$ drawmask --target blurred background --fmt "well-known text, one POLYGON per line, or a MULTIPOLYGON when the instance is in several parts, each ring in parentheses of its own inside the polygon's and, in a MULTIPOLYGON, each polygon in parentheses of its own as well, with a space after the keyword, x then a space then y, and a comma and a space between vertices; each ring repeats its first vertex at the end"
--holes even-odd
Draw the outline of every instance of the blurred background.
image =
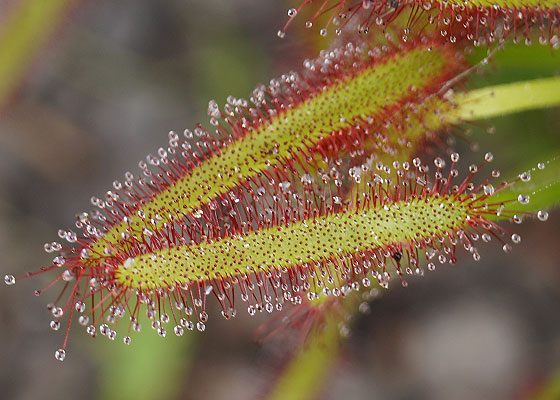
MULTIPOLYGON (((103 195, 114 179, 121 179, 126 170, 137 171, 137 162, 166 143, 168 130, 182 131, 200 121, 207 125, 206 109, 210 98, 223 105, 228 94, 243 98, 258 84, 300 66, 303 59, 317 55, 316 35, 293 28, 282 41, 275 34, 287 18, 288 2, 277 0, 125 0, 117 2, 98 0, 0 0, 0 267, 2 274, 21 275, 50 262, 42 243, 57 240, 56 230, 72 226, 75 214, 89 208, 89 197, 103 195), (51 15, 37 4, 51 1, 61 4, 51 15), (33 37, 29 45, 21 45, 24 37, 33 37)), ((506 256, 490 245, 482 248, 482 260, 476 264, 464 256, 456 266, 444 267, 410 283, 406 290, 396 285, 371 304, 370 312, 358 319, 319 395, 323 399, 528 399, 560 369, 560 280, 559 213, 553 210, 548 223, 505 224, 522 235, 522 243, 506 256)), ((272 386, 285 360, 288 344, 276 341, 257 345, 253 333, 266 319, 266 315, 251 317, 241 311, 233 321, 224 321, 214 304, 206 332, 161 339, 150 329, 136 336, 131 347, 99 337, 93 340, 77 325, 72 329, 66 361, 59 363, 52 355, 62 342, 64 333, 51 331, 46 306, 57 290, 35 298, 32 292, 50 281, 44 276, 18 283, 15 288, 0 287, 0 399, 260 399, 272 386)), ((560 152, 560 109, 522 113, 466 127, 471 136, 456 143, 466 165, 491 150, 505 176, 520 172, 528 161, 560 152)), ((546 46, 510 47, 496 56, 496 63, 475 74, 465 86, 475 87, 560 74, 560 54, 546 46)), ((477 49, 468 56, 474 60, 484 57, 484 50, 477 49)))

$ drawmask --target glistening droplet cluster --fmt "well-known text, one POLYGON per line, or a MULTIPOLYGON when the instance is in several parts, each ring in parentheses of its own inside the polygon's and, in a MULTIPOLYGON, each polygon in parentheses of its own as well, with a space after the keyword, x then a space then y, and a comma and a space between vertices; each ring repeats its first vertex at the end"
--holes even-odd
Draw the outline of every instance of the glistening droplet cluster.
POLYGON ((410 1, 388 0, 303 0, 298 8, 289 8, 288 13, 288 22, 278 32, 278 37, 284 38, 288 27, 299 14, 309 11, 309 18, 305 23, 306 28, 312 28, 319 20, 323 25, 318 32, 325 37, 330 29, 339 36, 346 25, 356 24, 358 32, 364 34, 377 31, 386 33, 387 26, 393 26, 401 40, 405 42, 417 34, 418 27, 428 27, 450 43, 469 42, 476 46, 503 42, 509 36, 517 43, 521 37, 526 45, 530 45, 532 33, 538 33, 540 44, 558 48, 560 44, 560 8, 555 0, 536 0, 526 1, 504 0, 499 1, 473 0, 451 1, 447 0, 435 1, 414 0, 410 1))
MULTIPOLYGON (((208 110, 213 131, 197 125, 193 131, 187 129, 182 137, 170 131, 168 145, 139 163, 140 175, 126 172, 124 181, 116 180, 103 198, 91 197, 95 210, 78 214, 74 230, 59 229, 58 236, 67 243, 49 242, 43 248, 54 257, 50 265, 26 276, 55 272, 56 278, 36 295, 57 284, 63 287, 56 300, 47 306, 53 317, 49 327, 58 332, 66 324, 64 343, 54 356, 64 361, 71 322, 75 318, 91 337, 101 336, 131 344, 134 333, 141 331, 141 314, 161 338, 172 332, 179 337, 189 330, 205 331, 208 318, 207 297, 215 296, 226 319, 236 316, 240 300, 249 313, 280 311, 286 303, 297 304, 327 296, 341 297, 350 290, 376 282, 385 288, 394 274, 406 285, 405 276, 456 260, 456 249, 463 246, 476 261, 481 257, 475 245, 480 236, 485 243, 496 237, 505 251, 520 240, 490 220, 493 216, 512 215, 503 202, 486 201, 507 185, 472 182, 481 166, 472 165, 467 176, 456 184, 458 153, 451 154, 451 167, 447 173, 445 160, 434 159, 435 174, 416 157, 412 163, 394 160, 397 156, 406 159, 425 142, 438 139, 434 132, 447 126, 442 113, 454 107, 447 97, 448 79, 464 69, 461 57, 448 45, 426 36, 405 44, 376 47, 352 45, 322 53, 318 59, 305 61, 303 74, 290 73, 256 88, 249 100, 230 97, 222 110, 211 100, 208 110), (126 333, 117 334, 116 323, 125 316, 129 321, 126 333)), ((18 278, 8 275, 4 282, 12 286, 18 278)), ((483 165, 494 159, 488 152, 483 165)))

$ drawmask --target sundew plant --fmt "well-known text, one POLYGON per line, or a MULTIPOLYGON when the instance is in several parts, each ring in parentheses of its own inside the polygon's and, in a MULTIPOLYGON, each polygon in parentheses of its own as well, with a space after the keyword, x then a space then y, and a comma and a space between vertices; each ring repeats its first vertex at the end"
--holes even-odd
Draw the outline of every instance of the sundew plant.
MULTIPOLYGON (((509 118, 521 112, 543 109, 557 110, 560 105, 560 77, 540 74, 479 84, 501 67, 497 60, 528 46, 538 46, 557 74, 560 8, 556 2, 354 1, 308 0, 286 4, 287 14, 277 15, 278 32, 272 37, 302 54, 301 66, 281 73, 242 96, 208 101, 207 119, 179 132, 171 130, 162 145, 119 177, 109 177, 106 192, 92 196, 87 210, 76 213, 72 226, 62 228, 43 245, 50 261, 37 260, 37 267, 23 274, 7 271, 3 281, 17 291, 20 282, 37 284, 34 294, 45 301, 50 317, 49 328, 60 333, 60 345, 53 350, 56 361, 70 360, 75 336, 103 337, 122 343, 98 343, 99 347, 123 346, 141 353, 143 334, 167 340, 172 336, 187 337, 212 330, 212 320, 223 317, 222 334, 228 336, 227 327, 246 322, 244 314, 265 320, 254 335, 265 344, 279 342, 285 357, 258 396, 273 399, 312 399, 320 396, 358 318, 378 305, 373 300, 399 286, 407 289, 421 277, 470 259, 483 264, 487 254, 506 260, 525 250, 518 224, 546 226, 560 200, 560 151, 553 147, 531 151, 531 145, 506 151, 509 132, 500 133, 489 118, 509 118), (502 157, 515 160, 506 169, 494 166, 502 157), (481 130, 501 141, 483 139, 481 130)), ((38 13, 21 0, 0 34, 0 60, 6 60, 1 96, 9 97, 22 66, 35 50, 34 35, 52 33, 71 3, 52 1, 38 13)), ((125 363, 114 370, 135 369, 125 363)), ((519 58, 511 57, 512 69, 519 58)))

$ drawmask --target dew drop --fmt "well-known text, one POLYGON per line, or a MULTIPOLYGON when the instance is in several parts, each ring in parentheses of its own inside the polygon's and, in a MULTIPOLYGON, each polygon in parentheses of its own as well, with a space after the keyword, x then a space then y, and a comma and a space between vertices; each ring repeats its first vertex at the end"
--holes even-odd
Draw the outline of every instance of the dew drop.
POLYGON ((445 162, 442 158, 438 157, 434 159, 434 165, 438 168, 445 168, 445 162))
POLYGON ((485 154, 485 161, 488 162, 492 162, 494 158, 493 154, 489 152, 485 154))
POLYGON ((65 350, 63 349, 59 349, 55 351, 55 356, 56 360, 60 361, 64 361, 65 357, 65 350))
POLYGON ((540 221, 544 221, 543 222, 547 220, 549 216, 548 212, 543 210, 539 210, 537 213, 537 217, 540 221))
POLYGON ((207 322, 208 318, 208 314, 204 311, 201 311, 199 315, 201 322, 207 322))
POLYGON ((75 243, 77 240, 77 234, 75 232, 71 231, 69 231, 66 236, 66 240, 70 243, 75 243))
POLYGON ((5 284, 9 286, 11 286, 15 285, 16 281, 15 277, 12 275, 5 275, 4 280, 5 284))
POLYGON ((342 337, 349 337, 351 332, 347 325, 343 323, 340 323, 339 328, 339 332, 342 337))
POLYGON ((74 278, 74 276, 70 270, 65 270, 62 275, 62 279, 67 282, 73 280, 74 278))
POLYGON ((65 258, 62 256, 58 256, 53 259, 53 265, 57 266, 61 266, 65 264, 65 258))
POLYGON ((75 310, 78 312, 83 313, 85 310, 86 306, 84 302, 81 301, 77 301, 75 305, 75 310))
POLYGON ((486 184, 488 185, 484 185, 484 193, 487 195, 493 195, 495 191, 494 187, 490 184, 486 184))
POLYGON ((520 235, 518 234, 512 234, 511 238, 513 243, 517 244, 520 243, 521 239, 520 235))
POLYGON ((110 329, 108 325, 104 323, 100 325, 100 333, 103 335, 108 335, 110 333, 110 329))
POLYGON ((128 345, 131 343, 131 338, 130 336, 126 336, 123 338, 123 342, 128 345))
POLYGON ((89 325, 86 329, 86 331, 90 336, 95 337, 96 333, 96 330, 94 325, 89 325))
POLYGON ((523 205, 525 205, 529 203, 530 199, 529 195, 524 194, 520 194, 518 197, 518 202, 523 205))
POLYGON ((529 182, 531 180, 531 176, 529 172, 524 172, 518 176, 523 182, 529 182))
POLYGON ((282 39, 283 38, 285 37, 285 32, 281 30, 278 30, 277 35, 278 37, 282 39))
POLYGON ((174 331, 175 335, 180 336, 182 336, 184 332, 184 329, 180 326, 178 325, 174 327, 174 331))
POLYGON ((366 302, 362 302, 359 306, 358 308, 360 313, 364 314, 368 314, 371 311, 370 308, 369 304, 366 302))
POLYGON ((290 8, 287 13, 289 15, 287 16, 293 17, 297 15, 297 10, 294 8, 290 8))
POLYGON ((90 256, 89 250, 86 248, 85 248, 81 250, 80 255, 82 259, 88 259, 90 256))

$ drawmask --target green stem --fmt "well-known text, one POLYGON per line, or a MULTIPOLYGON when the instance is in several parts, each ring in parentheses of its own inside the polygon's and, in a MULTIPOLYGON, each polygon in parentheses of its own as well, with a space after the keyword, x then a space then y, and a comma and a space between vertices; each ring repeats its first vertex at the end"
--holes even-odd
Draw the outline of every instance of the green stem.
POLYGON ((307 340, 305 347, 301 348, 285 368, 266 399, 270 400, 296 400, 317 398, 332 369, 333 365, 336 361, 339 349, 342 339, 339 333, 337 323, 333 318, 328 318, 327 324, 323 330, 319 331, 307 340))
POLYGON ((457 94, 454 99, 459 107, 452 115, 459 120, 475 120, 484 119, 529 110, 558 106, 560 106, 560 77, 546 78, 505 84, 478 89, 470 92, 457 94))

